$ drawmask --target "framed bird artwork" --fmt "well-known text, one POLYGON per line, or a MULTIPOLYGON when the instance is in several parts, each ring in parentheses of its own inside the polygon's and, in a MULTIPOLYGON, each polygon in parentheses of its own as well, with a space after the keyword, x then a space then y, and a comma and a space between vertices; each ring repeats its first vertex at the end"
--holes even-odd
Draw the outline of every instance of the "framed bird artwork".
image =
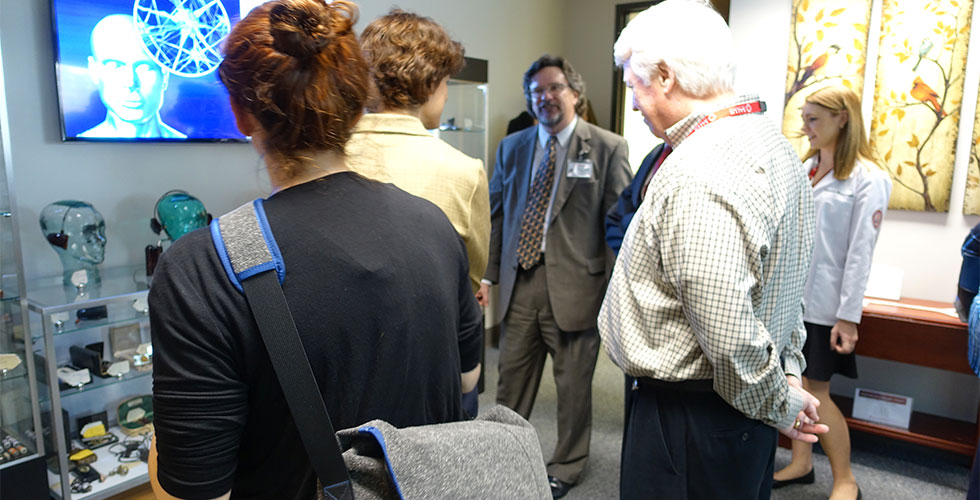
POLYGON ((806 97, 821 88, 831 85, 845 85, 861 95, 864 85, 864 76, 872 0, 793 0, 786 85, 784 97, 783 132, 801 156, 809 150, 809 143, 802 131, 801 109, 806 97))
MULTIPOLYGON (((963 213, 969 215, 980 215, 980 108, 978 108, 975 119, 969 153, 969 163, 965 191, 963 213)), ((978 102, 980 102, 980 96, 978 96, 978 102)))
MULTIPOLYGON (((882 0, 882 24, 875 80, 874 102, 871 123, 871 141, 879 157, 879 162, 889 173, 894 182, 889 207, 893 209, 939 212, 948 211, 961 107, 973 0, 882 0)), ((968 198, 964 211, 970 205, 968 198)))

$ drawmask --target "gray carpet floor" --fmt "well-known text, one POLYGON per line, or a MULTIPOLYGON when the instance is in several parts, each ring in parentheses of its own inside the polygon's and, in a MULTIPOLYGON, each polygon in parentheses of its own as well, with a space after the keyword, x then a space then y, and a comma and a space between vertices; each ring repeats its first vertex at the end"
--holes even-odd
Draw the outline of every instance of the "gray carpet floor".
MULTIPOLYGON (((944 500, 965 498, 971 460, 960 456, 855 433, 852 446, 853 471, 861 487, 864 500, 944 500)), ((588 467, 582 480, 565 498, 573 500, 618 498, 619 462, 623 421, 623 375, 601 351, 593 383, 593 425, 591 451, 588 467)), ((550 456, 556 441, 555 413, 556 409, 556 395, 549 361, 530 421, 536 427, 545 459, 550 456)), ((774 491, 772 498, 778 500, 814 500, 827 498, 833 485, 828 459, 818 452, 813 455, 816 481, 813 485, 795 485, 774 491)), ((486 389, 480 397, 480 409, 485 410, 494 404, 497 375, 498 350, 488 347, 486 354, 486 389)), ((776 469, 790 462, 790 450, 778 449, 776 455, 776 469)))

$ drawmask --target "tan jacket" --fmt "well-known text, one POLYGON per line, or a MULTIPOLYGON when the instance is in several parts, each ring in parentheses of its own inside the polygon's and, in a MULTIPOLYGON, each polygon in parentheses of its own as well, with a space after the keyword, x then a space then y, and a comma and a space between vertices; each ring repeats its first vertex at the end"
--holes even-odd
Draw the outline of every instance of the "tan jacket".
POLYGON ((357 125, 346 149, 350 168, 366 177, 394 185, 409 193, 425 199, 441 208, 463 240, 469 257, 469 274, 474 294, 478 289, 487 265, 490 234, 489 200, 487 175, 480 160, 469 157, 429 133, 418 118, 399 114, 377 113, 364 115, 357 125))

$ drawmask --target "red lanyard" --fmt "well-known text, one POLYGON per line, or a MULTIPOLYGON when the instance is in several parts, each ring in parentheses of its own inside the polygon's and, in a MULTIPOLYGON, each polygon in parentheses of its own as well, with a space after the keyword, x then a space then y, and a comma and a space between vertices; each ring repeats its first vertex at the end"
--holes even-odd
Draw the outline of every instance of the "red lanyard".
POLYGON ((816 162, 812 168, 810 170, 808 174, 809 179, 812 180, 815 176, 817 172, 818 168, 818 162, 816 162))
POLYGON ((713 122, 723 118, 762 112, 766 111, 766 106, 764 102, 760 101, 754 101, 754 102, 736 105, 709 114, 696 124, 688 136, 692 135, 696 131, 713 122))

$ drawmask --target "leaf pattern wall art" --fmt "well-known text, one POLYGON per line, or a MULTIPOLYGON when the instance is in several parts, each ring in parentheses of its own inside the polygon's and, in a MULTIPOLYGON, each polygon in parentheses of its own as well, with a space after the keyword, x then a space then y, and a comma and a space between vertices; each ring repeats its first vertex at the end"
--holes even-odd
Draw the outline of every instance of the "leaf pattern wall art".
POLYGON ((834 84, 845 85, 861 95, 864 85, 864 71, 866 60, 868 29, 871 12, 871 0, 793 0, 790 43, 784 101, 783 132, 801 157, 809 148, 809 142, 802 132, 801 108, 807 96, 819 89, 834 84))
POLYGON ((956 138, 962 99, 972 6, 972 0, 882 0, 882 22, 871 129, 872 144, 894 182, 889 208, 925 211, 947 211, 954 163, 956 138))
MULTIPOLYGON (((973 129, 973 136, 970 145, 970 157, 965 192, 963 214, 976 215, 980 214, 980 106, 978 108, 973 129)), ((978 96, 978 103, 980 103, 980 96, 978 96)))

